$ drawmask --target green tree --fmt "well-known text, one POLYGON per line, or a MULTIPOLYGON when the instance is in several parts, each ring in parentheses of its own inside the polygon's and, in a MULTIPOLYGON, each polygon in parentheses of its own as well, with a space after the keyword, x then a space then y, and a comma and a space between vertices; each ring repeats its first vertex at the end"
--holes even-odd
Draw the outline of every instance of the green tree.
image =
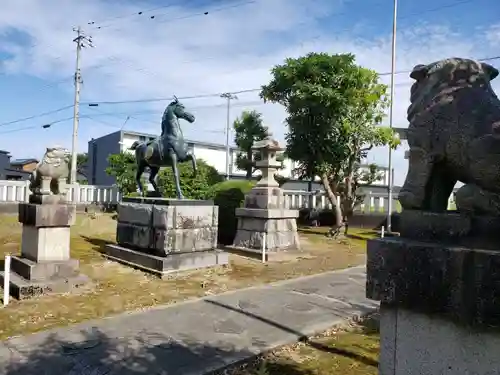
POLYGON ((347 235, 348 231, 348 220, 352 215, 356 207, 357 207, 364 201, 365 195, 362 189, 363 186, 371 185, 373 183, 382 179, 383 175, 376 164, 369 164, 367 170, 362 169, 358 163, 355 163, 353 169, 354 171, 352 175, 350 187, 345 183, 345 179, 338 184, 337 192, 340 197, 342 215, 344 220, 345 228, 344 234, 347 235))
POLYGON ((77 173, 87 178, 88 157, 88 153, 78 153, 77 156, 77 173))
MULTIPOLYGON (((197 167, 198 171, 195 177, 193 175, 193 170, 190 162, 180 163, 178 166, 181 188, 185 197, 189 199, 207 199, 211 186, 223 181, 223 177, 219 175, 217 170, 202 160, 197 160, 197 167)), ((176 193, 173 174, 170 167, 166 167, 161 170, 158 177, 158 186, 163 196, 173 198, 177 197, 176 193)))
POLYGON ((336 224, 330 233, 337 235, 343 224, 353 212, 349 207, 355 207, 357 185, 361 180, 358 167, 371 148, 388 144, 395 148, 399 142, 392 129, 379 126, 384 117, 384 111, 388 104, 387 87, 379 82, 379 78, 376 72, 356 65, 354 54, 343 54, 311 53, 303 57, 286 59, 285 64, 276 66, 272 70, 272 78, 269 84, 262 87, 261 96, 265 100, 282 104, 287 110, 288 133, 286 135, 286 154, 300 164, 296 172, 303 178, 319 177, 336 214, 336 224), (341 205, 337 205, 337 197, 340 197, 341 205))
POLYGON ((266 137, 268 128, 263 125, 262 114, 256 111, 244 111, 239 118, 234 121, 233 126, 235 133, 235 143, 241 152, 237 154, 236 163, 237 168, 246 171, 246 179, 251 179, 254 171, 255 154, 252 150, 253 144, 257 141, 262 140, 266 137))
POLYGON ((108 160, 108 166, 106 169, 107 174, 116 178, 116 182, 122 194, 127 195, 131 193, 136 192, 137 188, 135 177, 137 169, 135 158, 133 154, 125 152, 120 152, 122 153, 109 155, 108 160))
POLYGON ((77 176, 82 176, 86 179, 85 180, 79 179, 77 180, 79 184, 88 184, 88 175, 87 170, 88 172, 88 154, 86 153, 78 153, 77 156, 77 176))

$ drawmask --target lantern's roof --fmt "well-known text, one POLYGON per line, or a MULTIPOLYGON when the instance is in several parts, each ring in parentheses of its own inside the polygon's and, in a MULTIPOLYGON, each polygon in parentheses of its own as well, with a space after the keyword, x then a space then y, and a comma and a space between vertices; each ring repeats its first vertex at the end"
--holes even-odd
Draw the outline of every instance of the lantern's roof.
POLYGON ((258 141, 253 144, 252 149, 257 150, 262 149, 266 149, 276 151, 280 151, 284 149, 279 145, 278 141, 272 138, 272 134, 268 131, 266 132, 266 136, 267 137, 262 140, 258 141))

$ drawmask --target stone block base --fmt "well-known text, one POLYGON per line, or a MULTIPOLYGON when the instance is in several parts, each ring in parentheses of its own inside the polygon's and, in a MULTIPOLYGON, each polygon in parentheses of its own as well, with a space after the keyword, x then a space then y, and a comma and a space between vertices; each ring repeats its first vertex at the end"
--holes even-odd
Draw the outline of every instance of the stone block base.
POLYGON ((70 227, 39 227, 27 225, 23 225, 22 230, 22 234, 21 253, 22 257, 38 262, 62 261, 66 261, 70 259, 70 227))
POLYGON ((217 247, 218 207, 213 205, 213 201, 168 199, 164 198, 124 198, 118 207, 118 219, 116 240, 119 245, 159 256, 167 256, 172 253, 179 253, 212 250, 217 247))
POLYGON ((403 211, 400 217, 400 237, 369 240, 367 248, 367 276, 366 293, 367 297, 381 302, 381 330, 380 375, 463 374, 490 375, 499 373, 500 361, 498 354, 500 347, 500 337, 498 331, 500 323, 500 253, 498 245, 500 222, 499 218, 474 217, 451 213, 437 213, 417 211, 403 211))
POLYGON ((296 219, 298 216, 298 211, 294 210, 280 209, 259 209, 239 208, 235 210, 238 221, 237 232, 234 241, 233 246, 237 248, 246 248, 261 251, 264 241, 265 236, 266 251, 273 252, 287 250, 296 250, 300 249, 300 243, 297 231, 296 219))
POLYGON ((123 246, 134 248, 139 251, 146 250, 159 256, 166 256, 171 253, 201 251, 209 250, 216 248, 217 242, 217 228, 210 227, 179 229, 171 229, 167 230, 158 228, 154 228, 122 222, 117 222, 117 243, 123 246))
POLYGON ((381 304, 380 311, 380 346, 379 375, 411 375, 434 374, 452 375, 461 374, 490 375, 500 373, 500 335, 496 332, 490 332, 457 325, 447 320, 426 314, 381 304))
POLYGON ((419 241, 435 243, 437 242, 450 245, 485 249, 490 250, 498 250, 498 245, 500 242, 500 217, 476 216, 465 215, 452 211, 441 213, 411 210, 405 210, 401 213, 397 214, 399 223, 399 229, 401 236, 410 239, 419 241))
POLYGON ((401 237, 387 238, 369 240, 367 248, 367 280, 366 293, 367 297, 394 306, 424 313, 440 315, 458 323, 467 325, 500 326, 500 251, 467 248, 451 245, 416 241, 401 237))
POLYGON ((213 250, 185 253, 172 253, 165 256, 158 256, 117 245, 107 245, 102 253, 111 259, 154 274, 161 277, 173 272, 200 268, 204 268, 222 265, 229 264, 228 253, 218 250, 213 250))
POLYGON ((18 216, 19 222, 26 226, 41 227, 68 227, 74 224, 76 219, 76 206, 69 204, 43 204, 23 203, 19 203, 18 210, 18 216))
MULTIPOLYGON (((10 276, 10 295, 20 300, 27 299, 46 294, 57 294, 71 292, 89 283, 89 279, 86 275, 79 274, 75 276, 64 278, 57 278, 49 280, 37 281, 30 281, 11 271, 10 276)), ((0 281, 3 286, 4 278, 4 272, 0 271, 0 281)))
MULTIPOLYGON (((25 299, 44 294, 53 294, 69 292, 86 284, 89 282, 88 277, 79 273, 79 262, 75 259, 71 259, 64 261, 54 261, 36 262, 27 258, 12 255, 11 260, 10 285, 10 294, 16 298, 21 299, 25 299)), ((1 283, 3 283, 4 272, 0 274, 1 283)))
POLYGON ((44 281, 61 279, 74 277, 78 276, 79 261, 75 259, 70 259, 66 261, 42 262, 35 262, 29 259, 16 256, 11 256, 11 271, 26 279, 34 282, 37 281, 44 281))

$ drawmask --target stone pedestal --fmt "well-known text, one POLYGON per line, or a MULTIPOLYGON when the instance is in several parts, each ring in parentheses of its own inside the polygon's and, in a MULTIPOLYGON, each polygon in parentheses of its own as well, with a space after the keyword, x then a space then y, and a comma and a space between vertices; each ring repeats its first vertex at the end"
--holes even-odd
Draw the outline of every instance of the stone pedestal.
POLYGON ((175 271, 213 266, 228 263, 228 254, 217 250, 218 207, 213 205, 213 201, 179 199, 155 198, 125 197, 118 206, 116 245, 108 245, 105 250, 105 254, 111 258, 124 263, 156 274, 160 276, 175 271))
POLYGON ((484 217, 469 217, 454 213, 430 213, 415 211, 404 211, 400 217, 400 236, 368 241, 367 280, 367 297, 381 302, 381 336, 380 375, 455 374, 497 374, 500 368, 500 329, 500 218, 484 217))
POLYGON ((252 148, 260 152, 260 160, 256 162, 256 167, 262 171, 262 177, 251 191, 247 194, 243 208, 237 208, 235 214, 238 221, 237 231, 233 245, 228 248, 235 252, 253 256, 261 257, 265 237, 265 246, 268 256, 280 251, 300 249, 296 220, 299 215, 298 210, 286 209, 283 192, 274 178, 276 172, 281 165, 277 160, 277 152, 284 150, 269 136, 265 139, 256 143, 252 148))
POLYGON ((296 250, 300 249, 300 242, 298 237, 296 220, 298 216, 298 211, 281 208, 272 209, 238 208, 235 213, 238 220, 237 231, 233 246, 235 247, 252 249, 261 252, 264 244, 264 237, 266 251, 273 252, 288 250, 296 250))
MULTIPOLYGON (((79 274, 79 261, 70 258, 70 228, 74 223, 76 215, 76 206, 61 203, 49 204, 19 203, 19 222, 23 224, 22 232, 21 255, 11 257, 10 291, 13 296, 20 299, 24 299, 43 294, 67 292, 84 284, 89 280, 86 276, 79 274)), ((0 278, 3 282, 4 273, 2 271, 0 278)))

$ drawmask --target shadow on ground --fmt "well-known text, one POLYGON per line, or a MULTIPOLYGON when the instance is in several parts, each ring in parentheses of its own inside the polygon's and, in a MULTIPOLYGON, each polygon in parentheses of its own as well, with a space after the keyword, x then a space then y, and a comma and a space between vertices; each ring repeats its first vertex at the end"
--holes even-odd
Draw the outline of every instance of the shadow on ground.
MULTIPOLYGON (((274 321, 242 309, 231 306, 212 299, 206 299, 204 302, 211 304, 248 316, 296 336, 297 340, 316 350, 344 357, 371 367, 378 367, 379 362, 367 356, 356 352, 356 351, 323 344, 320 340, 311 339, 302 333, 274 321)), ((377 314, 371 314, 368 316, 358 318, 357 321, 361 333, 367 335, 377 335, 379 332, 379 320, 377 314)), ((283 368, 283 375, 292 375, 297 374, 310 375, 309 371, 296 368, 296 371, 303 371, 301 372, 285 372, 283 368)), ((274 362, 267 367, 268 371, 272 369, 272 374, 281 374, 277 369, 271 367, 283 364, 280 362, 274 362)), ((364 306, 351 303, 351 307, 362 310, 364 306)), ((363 347, 359 346, 360 349, 367 350, 363 347)))
POLYGON ((93 246, 93 249, 101 254, 103 254, 106 246, 114 243, 115 242, 111 241, 100 238, 89 237, 84 235, 80 235, 82 236, 80 237, 93 246))
POLYGON ((348 233, 345 237, 352 239, 362 240, 365 241, 371 238, 373 238, 373 231, 369 231, 365 232, 362 232, 358 234, 352 234, 348 233))
MULTIPOLYGON (((154 374, 176 375, 197 374, 222 374, 222 369, 229 369, 231 374, 240 374, 255 375, 262 374, 299 375, 311 375, 318 373, 291 360, 269 361, 259 359, 253 363, 265 363, 265 372, 258 372, 258 366, 254 366, 240 372, 239 365, 246 363, 258 353, 266 349, 266 345, 256 337, 252 340, 251 349, 239 349, 220 341, 212 343, 203 343, 187 335, 166 336, 150 330, 142 330, 133 335, 123 331, 123 337, 111 337, 93 326, 80 331, 64 332, 65 340, 55 331, 50 334, 32 338, 13 338, 0 344, 0 375, 119 375, 154 374), (26 340, 30 342, 28 346, 26 340)), ((213 304, 246 315, 293 334, 309 347, 328 354, 340 356, 374 368, 378 365, 376 361, 353 350, 349 350, 335 345, 326 344, 319 339, 308 339, 300 332, 274 321, 252 313, 208 298, 205 303, 213 304)), ((375 335, 378 331, 378 322, 372 319, 360 321, 362 333, 375 335)))
MULTIPOLYGON (((232 363, 238 362, 253 354, 249 352, 228 348, 207 346, 191 342, 188 337, 184 337, 179 340, 149 332, 136 336, 133 341, 124 342, 117 338, 110 338, 96 328, 90 331, 81 331, 76 340, 70 342, 61 340, 54 334, 38 345, 36 350, 28 350, 21 345, 15 345, 15 339, 5 343, 6 348, 2 350, 2 361, 0 367, 0 374, 5 375, 82 375, 87 374, 102 375, 165 374, 171 375, 192 374, 212 374, 232 363)), ((311 373, 297 369, 294 363, 288 364, 273 364, 273 370, 277 370, 281 373, 293 375, 310 375, 311 373)))

